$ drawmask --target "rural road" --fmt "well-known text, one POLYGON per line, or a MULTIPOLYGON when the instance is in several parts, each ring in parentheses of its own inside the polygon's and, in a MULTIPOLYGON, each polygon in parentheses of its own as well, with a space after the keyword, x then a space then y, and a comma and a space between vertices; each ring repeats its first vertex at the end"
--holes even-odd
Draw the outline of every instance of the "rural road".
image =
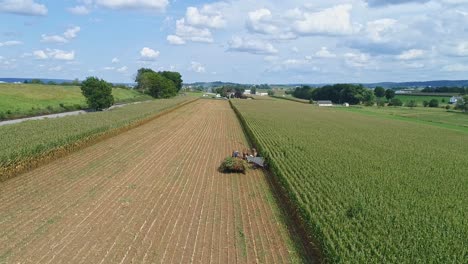
POLYGON ((0 184, 0 263, 253 263, 297 263, 301 261, 270 188, 267 176, 260 170, 250 170, 245 174, 223 174, 218 171, 219 163, 235 149, 243 149, 246 145, 246 138, 234 113, 226 101, 200 100, 188 106, 182 107, 146 124, 72 154, 0 184))
MULTIPOLYGON (((88 111, 82 110, 78 110, 80 111, 75 111, 59 113, 32 117, 22 118, 12 120, 0 121, 0 126, 15 124, 27 121, 34 120, 38 120, 50 118, 58 118, 67 116, 71 116, 88 113, 88 111)), ((133 102, 135 103, 121 104, 111 106, 108 110, 113 110, 111 109, 123 107, 127 105, 142 103, 140 102, 133 102)))

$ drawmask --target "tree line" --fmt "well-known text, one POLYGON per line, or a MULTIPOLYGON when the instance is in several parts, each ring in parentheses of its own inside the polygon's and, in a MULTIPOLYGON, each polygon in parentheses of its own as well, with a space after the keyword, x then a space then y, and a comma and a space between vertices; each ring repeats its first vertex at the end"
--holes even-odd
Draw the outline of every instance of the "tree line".
POLYGON ((320 88, 314 88, 307 86, 298 87, 291 93, 294 97, 308 100, 312 100, 316 101, 321 100, 329 100, 336 104, 348 103, 352 105, 359 104, 373 105, 376 101, 376 97, 379 98, 379 97, 388 96, 389 99, 393 98, 395 94, 393 90, 391 90, 387 93, 384 89, 383 94, 379 93, 375 95, 373 91, 366 88, 360 84, 336 84, 332 85, 327 85, 320 88))
POLYGON ((468 87, 449 87, 445 86, 443 87, 425 87, 425 88, 421 90, 421 92, 426 93, 453 93, 464 94, 468 94, 468 87))
MULTIPOLYGON (((220 94, 221 97, 231 97, 231 95, 236 98, 245 98, 245 97, 244 93, 247 87, 248 86, 238 85, 225 85, 214 89, 214 92, 218 94, 220 94)), ((252 91, 255 92, 255 91, 256 90, 252 91)))
MULTIPOLYGON (((155 98, 168 98, 176 96, 182 87, 183 80, 181 74, 177 72, 166 71, 158 72, 148 68, 142 68, 137 71, 135 81, 137 84, 135 88, 139 92, 147 94, 155 98)), ((91 109, 99 111, 108 108, 114 104, 114 99, 112 92, 113 84, 97 77, 87 77, 84 81, 80 83, 82 93, 85 97, 88 105, 91 109)))

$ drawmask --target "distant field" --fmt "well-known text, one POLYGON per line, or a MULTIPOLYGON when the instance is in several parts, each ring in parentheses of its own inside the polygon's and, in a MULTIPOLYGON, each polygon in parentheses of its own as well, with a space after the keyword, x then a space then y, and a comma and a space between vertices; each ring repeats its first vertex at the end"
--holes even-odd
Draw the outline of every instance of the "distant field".
MULTIPOLYGON (((0 119, 16 118, 25 116, 29 116, 74 110, 86 107, 86 103, 79 87, 73 86, 47 85, 25 84, 0 84, 0 119)), ((132 90, 117 88, 113 88, 113 94, 116 102, 132 102, 152 99, 152 98, 132 90)))
POLYGON ((412 100, 416 101, 418 105, 418 106, 422 107, 424 101, 428 101, 428 102, 433 99, 437 99, 439 101, 439 105, 444 105, 448 104, 451 97, 452 96, 440 96, 432 95, 428 96, 422 95, 396 95, 395 98, 397 98, 401 100, 404 104, 412 100))
POLYGON ((271 169, 295 206, 309 231, 320 246, 328 263, 465 263, 468 258, 468 181, 466 170, 468 162, 467 133, 434 126, 426 123, 408 122, 338 110, 334 108, 321 108, 285 100, 234 100, 233 104, 238 110, 246 125, 248 133, 267 160, 271 169))
POLYGON ((448 111, 442 108, 418 107, 414 108, 404 107, 352 107, 346 108, 334 108, 339 110, 355 112, 364 114, 373 115, 384 117, 417 121, 431 122, 435 125, 439 124, 448 128, 462 129, 468 132, 468 114, 457 111, 448 111))

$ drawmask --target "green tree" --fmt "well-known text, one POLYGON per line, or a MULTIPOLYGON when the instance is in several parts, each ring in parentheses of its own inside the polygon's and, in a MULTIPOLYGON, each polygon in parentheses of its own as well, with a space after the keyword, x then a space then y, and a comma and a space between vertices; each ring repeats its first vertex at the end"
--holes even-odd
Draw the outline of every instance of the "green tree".
POLYGON ((385 101, 383 99, 379 98, 377 100, 377 106, 380 107, 384 107, 385 105, 385 101))
POLYGON ((379 98, 383 97, 385 96, 385 92, 386 92, 384 88, 380 86, 376 86, 378 87, 375 87, 374 92, 375 96, 379 98))
POLYGON ((88 105, 91 109, 99 111, 108 108, 114 104, 114 98, 112 95, 112 86, 108 83, 102 79, 98 79, 97 77, 89 77, 81 83, 81 89, 82 93, 85 97, 88 105))
POLYGON ((417 102, 415 100, 411 100, 407 102, 406 105, 408 107, 412 108, 417 106, 417 102))
POLYGON ((148 86, 146 92, 150 95, 155 98, 169 98, 174 96, 178 93, 175 84, 171 80, 166 78, 162 75, 158 73, 154 72, 147 72, 142 75, 142 79, 148 86))
POLYGON ((268 90, 268 92, 267 92, 269 96, 274 96, 275 92, 274 90, 268 90))
POLYGON ((436 99, 431 99, 429 102, 428 106, 431 107, 438 107, 439 105, 439 101, 436 99))
POLYGON ((423 106, 426 107, 429 105, 429 102, 425 100, 423 102, 423 106))
POLYGON ((375 102, 375 96, 373 91, 367 89, 362 92, 362 102, 367 106, 373 106, 375 102))
POLYGON ((390 101, 389 106, 402 106, 403 104, 403 103, 400 99, 396 98, 392 98, 390 101))
POLYGON ((174 83, 177 91, 178 92, 181 90, 183 82, 181 74, 178 72, 164 71, 159 73, 161 74, 161 75, 170 80, 174 83))
POLYGON ((255 95, 256 93, 256 87, 252 87, 251 90, 251 94, 255 95))
POLYGON ((80 82, 78 78, 75 78, 71 83, 71 85, 78 86, 80 85, 80 82))
POLYGON ((456 108, 457 109, 461 110, 465 112, 468 112, 468 95, 464 95, 462 99, 457 101, 456 108))
POLYGON ((30 83, 35 84, 44 84, 42 80, 38 79, 32 79, 30 83))
POLYGON ((395 97, 395 91, 392 89, 387 89, 385 92, 385 97, 388 99, 386 100, 390 100, 395 97))
POLYGON ((149 83, 146 82, 149 80, 145 79, 144 78, 144 74, 147 73, 155 73, 152 69, 148 68, 140 68, 137 72, 137 74, 135 78, 135 82, 137 83, 137 86, 134 88, 142 92, 146 92, 147 91, 149 87, 149 83))

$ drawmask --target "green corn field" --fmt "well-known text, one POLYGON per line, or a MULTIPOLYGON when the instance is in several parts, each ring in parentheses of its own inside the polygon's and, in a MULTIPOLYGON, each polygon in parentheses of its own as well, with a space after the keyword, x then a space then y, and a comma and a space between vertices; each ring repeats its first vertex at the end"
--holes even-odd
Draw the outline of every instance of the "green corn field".
POLYGON ((332 263, 468 263, 468 134, 420 123, 386 119, 349 112, 320 108, 310 105, 280 100, 233 100, 232 104, 253 143, 265 157, 274 176, 284 188, 309 231, 324 255, 324 261, 332 263))

